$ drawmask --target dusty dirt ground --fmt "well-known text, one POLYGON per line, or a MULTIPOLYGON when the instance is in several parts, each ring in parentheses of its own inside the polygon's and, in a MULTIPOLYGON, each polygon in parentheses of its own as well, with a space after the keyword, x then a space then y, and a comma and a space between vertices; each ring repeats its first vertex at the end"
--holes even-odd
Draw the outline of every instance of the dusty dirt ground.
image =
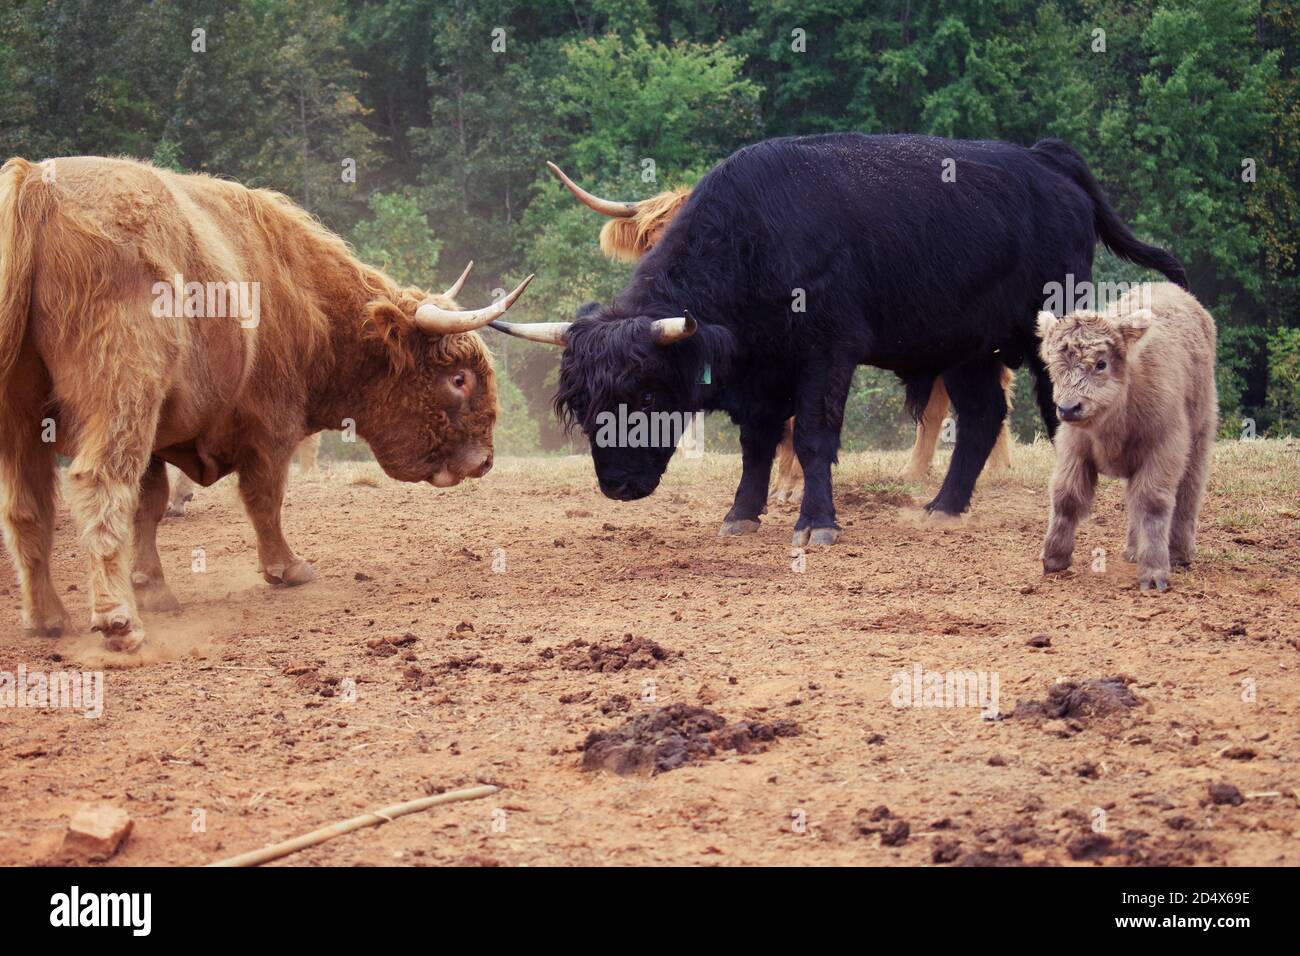
MULTIPOLYGON (((0 671, 107 668, 103 717, 90 720, 67 710, 0 709, 0 864, 54 861, 65 824, 83 802, 111 802, 132 814, 135 832, 110 865, 207 863, 396 802, 485 781, 502 789, 490 798, 435 808, 292 855, 279 865, 590 864, 1300 864, 1300 570, 1300 444, 1259 442, 1221 444, 1202 524, 1200 560, 1163 595, 1140 595, 1123 549, 1122 487, 1108 482, 1081 533, 1074 571, 1047 580, 1039 565, 1050 449, 1018 447, 1010 478, 982 481, 970 516, 955 524, 923 521, 918 508, 937 487, 945 457, 921 486, 895 483, 902 454, 849 455, 836 472, 842 543, 807 553, 801 572, 788 546, 795 509, 774 505, 755 536, 716 539, 740 469, 736 457, 676 460, 656 496, 630 505, 600 497, 587 459, 502 462, 488 478, 447 491, 394 484, 371 466, 337 466, 293 480, 284 516, 289 541, 316 564, 316 581, 288 591, 262 584, 232 482, 201 491, 188 514, 159 530, 164 564, 183 611, 148 617, 148 649, 137 661, 101 653, 89 633, 50 640, 21 633, 12 566, 0 571, 0 671), (705 707, 729 721, 786 730, 735 749, 692 749, 682 767, 655 775, 583 770, 583 740, 658 707, 705 707), (978 707, 895 707, 893 676, 916 668, 997 674, 1003 720, 984 720, 978 707), (1050 709, 1053 684, 1121 677, 1137 703, 1108 714, 1050 709), (1095 547, 1109 551, 1104 573, 1089 570, 1095 547), (203 548, 206 571, 191 571, 194 549, 203 548), (1048 700, 1047 714, 1016 706, 1048 700)), ((76 618, 85 619, 85 570, 64 511, 57 532, 55 578, 76 618)))

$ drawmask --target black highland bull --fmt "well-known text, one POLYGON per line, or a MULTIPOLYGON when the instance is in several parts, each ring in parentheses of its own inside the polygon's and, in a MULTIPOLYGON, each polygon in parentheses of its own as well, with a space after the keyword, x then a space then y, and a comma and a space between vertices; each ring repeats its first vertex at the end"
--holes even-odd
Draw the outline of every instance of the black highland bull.
POLYGON ((833 134, 769 140, 741 149, 710 171, 612 304, 582 306, 574 322, 527 326, 494 323, 501 331, 565 345, 555 406, 564 419, 587 432, 602 493, 626 501, 653 493, 675 449, 619 447, 595 442, 598 414, 623 406, 648 412, 726 411, 740 427, 744 470, 724 530, 753 530, 765 508, 770 470, 785 419, 795 414, 794 446, 807 482, 793 544, 833 543, 838 535, 831 480, 851 376, 861 363, 893 370, 904 381, 910 410, 920 411, 936 376, 942 376, 961 423, 949 472, 927 511, 963 513, 1006 413, 1000 368, 1028 362, 1035 376, 1037 403, 1050 435, 1057 423, 1049 379, 1037 355, 1035 321, 1049 283, 1089 283, 1096 242, 1186 287, 1185 271, 1172 254, 1138 241, 1114 211, 1079 155, 1061 141, 1045 140, 1030 148, 992 141, 958 141, 911 135, 833 134), (793 311, 801 289, 806 311, 793 311))

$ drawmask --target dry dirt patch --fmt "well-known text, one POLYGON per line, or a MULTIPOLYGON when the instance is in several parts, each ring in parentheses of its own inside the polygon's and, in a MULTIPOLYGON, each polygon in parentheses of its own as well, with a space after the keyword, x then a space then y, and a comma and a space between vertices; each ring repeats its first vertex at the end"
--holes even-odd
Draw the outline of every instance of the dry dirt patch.
MULTIPOLYGON (((122 806, 135 824, 109 865, 205 863, 394 802, 485 781, 503 788, 490 799, 451 805, 304 851, 285 864, 683 863, 1136 865, 1149 862, 1296 865, 1300 746, 1300 444, 1226 444, 1217 451, 1197 562, 1162 596, 1139 595, 1133 567, 1123 562, 1123 490, 1104 482, 1070 574, 1044 579, 1039 564, 1050 451, 1018 446, 1010 478, 980 483, 970 516, 944 525, 925 521, 915 504, 933 495, 945 462, 921 485, 897 485, 905 455, 846 455, 836 473, 843 541, 791 561, 792 507, 773 505, 756 535, 716 539, 740 471, 734 456, 675 462, 657 495, 629 504, 600 497, 586 459, 500 463, 486 479, 446 491, 402 485, 354 465, 291 481, 284 522, 289 540, 318 570, 311 585, 271 589, 256 574, 253 539, 231 482, 202 491, 185 517, 160 527, 161 557, 182 611, 147 617, 151 650, 138 661, 107 660, 87 633, 52 641, 21 632, 12 567, 0 569, 0 670, 61 670, 135 664, 104 672, 104 715, 30 708, 0 709, 0 864, 30 864, 56 855, 69 819, 86 803, 122 806), (714 755, 657 775, 584 772, 583 740, 661 707, 768 725, 792 719, 802 731, 747 752, 713 742, 714 755), (998 674, 1005 713, 1019 700, 1059 705, 1066 687, 1119 674, 1139 704, 1099 717, 985 720, 977 708, 895 708, 890 679, 919 665, 930 671, 998 674), (557 658, 589 659, 597 647, 601 665, 569 670, 557 658), (202 547, 207 571, 192 573, 192 552, 202 547), (1091 570, 1093 549, 1106 551, 1105 570, 1091 570)), ((59 512, 54 577, 73 615, 86 618, 84 563, 65 511, 59 512)))

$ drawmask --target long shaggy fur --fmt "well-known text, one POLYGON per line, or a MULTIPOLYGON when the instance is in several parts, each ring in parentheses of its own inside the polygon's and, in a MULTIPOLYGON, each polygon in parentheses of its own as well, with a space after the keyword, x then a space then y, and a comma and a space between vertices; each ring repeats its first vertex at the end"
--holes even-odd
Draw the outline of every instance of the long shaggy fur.
POLYGON ((25 618, 33 628, 56 630, 66 618, 48 577, 55 451, 70 456, 68 495, 91 566, 92 625, 111 633, 139 633, 130 567, 133 524, 144 583, 162 588, 152 533, 166 501, 165 472, 151 457, 170 462, 205 485, 235 470, 256 531, 264 573, 277 580, 305 574, 279 531, 279 506, 290 453, 304 435, 352 421, 391 476, 422 481, 443 469, 463 475, 466 456, 490 454, 496 395, 490 357, 477 335, 428 336, 412 320, 417 305, 431 298, 452 309, 455 304, 417 289, 404 289, 355 258, 344 242, 284 196, 200 175, 180 175, 133 160, 75 157, 34 164, 15 158, 0 169, 0 468, 6 538, 20 568, 25 618), (170 286, 177 275, 186 284, 244 283, 258 290, 259 314, 179 317, 153 314, 159 282, 170 286), (469 398, 446 385, 452 367, 472 373, 476 385, 469 398), (40 440, 46 416, 55 424, 55 441, 40 440), (147 496, 140 499, 140 482, 148 469, 147 496))
POLYGON ((691 194, 686 187, 664 192, 645 200, 638 201, 636 214, 632 217, 612 218, 602 228, 599 235, 600 249, 608 257, 627 262, 634 262, 647 252, 658 240, 662 232, 676 215, 691 194))

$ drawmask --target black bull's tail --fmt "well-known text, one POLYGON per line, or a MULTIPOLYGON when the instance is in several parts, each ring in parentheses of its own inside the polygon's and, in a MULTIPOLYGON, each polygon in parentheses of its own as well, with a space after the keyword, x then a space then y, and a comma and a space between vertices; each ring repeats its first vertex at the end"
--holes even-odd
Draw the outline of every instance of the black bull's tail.
POLYGON ((1072 148, 1060 140, 1046 139, 1035 144, 1033 150, 1064 171, 1087 193, 1094 205, 1096 229, 1100 240, 1115 254, 1131 262, 1158 271, 1186 291, 1188 284, 1185 269, 1179 260, 1169 252, 1139 241, 1109 203, 1100 185, 1092 175, 1082 157, 1072 148))

